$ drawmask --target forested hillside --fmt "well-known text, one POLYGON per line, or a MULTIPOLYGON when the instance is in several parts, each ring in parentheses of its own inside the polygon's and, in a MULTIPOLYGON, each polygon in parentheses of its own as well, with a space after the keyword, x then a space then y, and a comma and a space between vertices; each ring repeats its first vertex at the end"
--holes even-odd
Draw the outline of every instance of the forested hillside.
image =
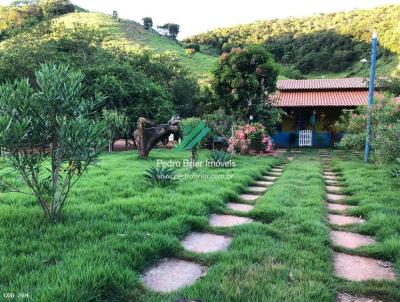
POLYGON ((323 14, 302 18, 290 18, 286 19, 261 21, 249 24, 217 29, 191 37, 187 42, 204 44, 213 47, 219 52, 227 51, 234 47, 250 44, 266 44, 278 62, 287 66, 284 70, 288 75, 293 77, 316 73, 342 73, 342 75, 353 75, 368 72, 365 67, 358 63, 361 58, 368 58, 370 49, 369 43, 372 31, 378 31, 380 44, 379 55, 379 72, 388 74, 396 69, 397 59, 400 53, 400 5, 390 5, 368 10, 358 10, 328 14, 323 14))

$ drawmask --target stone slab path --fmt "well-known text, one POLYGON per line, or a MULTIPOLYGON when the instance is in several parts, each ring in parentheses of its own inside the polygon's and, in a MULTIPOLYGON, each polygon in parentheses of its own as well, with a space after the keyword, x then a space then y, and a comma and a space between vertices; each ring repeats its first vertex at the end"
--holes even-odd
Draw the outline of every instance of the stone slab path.
POLYGON ((212 214, 210 217, 209 222, 211 226, 216 227, 231 227, 245 224, 252 223, 254 220, 250 218, 231 215, 212 214))
POLYGON ((254 206, 253 205, 237 203, 227 203, 226 205, 228 209, 234 210, 240 212, 247 213, 253 210, 254 208, 254 206))
POLYGON ((261 196, 257 194, 240 194, 239 197, 239 199, 247 202, 253 202, 259 198, 261 196))
POLYGON ((178 259, 165 259, 149 269, 142 277, 141 279, 144 285, 150 289, 155 291, 167 293, 172 292, 178 289, 192 284, 206 273, 207 268, 196 263, 178 259))
POLYGON ((334 253, 334 262, 335 274, 339 277, 349 280, 354 281, 381 280, 395 280, 396 277, 392 268, 392 264, 388 262, 383 261, 365 257, 350 255, 342 253, 334 253))
MULTIPOLYGON (((383 280, 395 280, 396 276, 391 263, 366 257, 348 254, 340 252, 333 252, 333 258, 334 270, 337 277, 352 281, 383 280)), ((360 217, 346 216, 346 212, 356 207, 345 204, 346 196, 342 194, 344 187, 337 172, 334 171, 330 163, 330 155, 324 153, 323 157, 324 161, 322 174, 326 185, 326 192, 327 209, 329 213, 327 216, 328 223, 334 225, 343 227, 348 225, 364 223, 366 221, 360 217), (339 216, 337 213, 344 214, 339 216)), ((375 244, 376 242, 374 238, 356 233, 344 231, 330 230, 330 239, 333 247, 340 247, 350 249, 356 249, 363 246, 375 244)), ((380 301, 365 297, 352 296, 345 293, 339 293, 336 302, 378 302, 380 301)))
POLYGON ((359 247, 376 243, 376 242, 372 237, 359 234, 350 232, 340 231, 331 231, 330 234, 330 238, 333 244, 334 245, 344 247, 350 249, 354 249, 359 247))
POLYGON ((267 187, 257 186, 250 186, 252 187, 248 187, 247 190, 248 191, 252 193, 261 194, 266 192, 267 191, 267 187))
POLYGON ((208 253, 227 250, 228 247, 231 241, 231 238, 227 236, 213 234, 211 233, 203 233, 193 232, 186 237, 182 242, 183 247, 187 250, 192 252, 201 253, 208 253))

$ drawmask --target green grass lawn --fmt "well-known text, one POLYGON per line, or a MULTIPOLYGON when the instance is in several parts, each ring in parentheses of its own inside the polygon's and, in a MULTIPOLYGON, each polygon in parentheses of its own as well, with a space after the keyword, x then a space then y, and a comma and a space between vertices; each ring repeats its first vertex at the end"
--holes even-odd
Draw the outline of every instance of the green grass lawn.
MULTIPOLYGON (((333 276, 332 254, 329 239, 324 202, 325 191, 319 159, 314 151, 307 152, 288 164, 283 174, 264 196, 258 199, 255 210, 250 215, 257 223, 231 228, 210 228, 207 217, 211 213, 228 213, 240 215, 225 208, 225 202, 237 199, 237 195, 279 159, 268 157, 237 157, 237 168, 227 169, 200 168, 193 172, 187 168, 179 168, 178 173, 192 175, 215 175, 232 173, 233 179, 194 180, 186 179, 170 187, 160 188, 149 186, 143 178, 144 169, 155 165, 158 160, 182 160, 188 158, 190 154, 159 150, 151 153, 149 161, 138 161, 136 154, 129 152, 102 155, 100 163, 86 174, 72 191, 62 221, 58 224, 48 224, 34 200, 14 193, 0 195, 0 277, 0 292, 29 293, 32 301, 152 301, 156 302, 175 301, 180 297, 214 302, 247 301, 334 302, 338 291, 370 294, 389 301, 400 301, 399 282, 370 282, 356 283, 341 281, 333 276), (174 257, 196 261, 209 267, 207 275, 191 286, 167 295, 150 292, 140 284, 140 274, 163 257, 174 257), (179 242, 192 231, 209 231, 233 236, 232 244, 226 252, 202 255, 185 251, 179 242)), ((365 215, 369 222, 356 228, 364 233, 374 235, 380 243, 375 246, 360 249, 359 253, 394 261, 399 272, 400 212, 398 182, 388 176, 387 172, 353 159, 343 161, 335 158, 333 165, 343 173, 348 192, 352 194, 350 201, 361 205, 355 214, 365 215), (364 179, 370 183, 368 190, 364 185, 364 179)), ((201 160, 207 156, 203 151, 201 160)))

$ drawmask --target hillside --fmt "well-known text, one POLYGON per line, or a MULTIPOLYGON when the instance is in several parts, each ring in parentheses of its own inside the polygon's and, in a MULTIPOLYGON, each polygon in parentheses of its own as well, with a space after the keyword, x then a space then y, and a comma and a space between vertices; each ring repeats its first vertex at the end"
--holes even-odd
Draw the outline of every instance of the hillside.
POLYGON ((310 77, 335 76, 346 76, 367 75, 369 66, 358 63, 361 58, 369 58, 370 47, 369 43, 372 31, 378 31, 380 45, 378 67, 378 74, 387 75, 395 72, 400 52, 400 5, 389 5, 367 10, 358 10, 328 14, 322 14, 309 17, 268 20, 225 28, 220 28, 196 35, 185 41, 210 46, 220 52, 228 50, 233 47, 249 44, 265 44, 271 51, 278 62, 285 66, 282 71, 289 77, 301 76, 310 77))
POLYGON ((98 27, 114 38, 123 39, 134 44, 139 44, 153 49, 158 52, 168 52, 174 54, 179 62, 188 69, 199 79, 207 77, 214 64, 216 61, 216 57, 203 53, 196 53, 192 55, 185 54, 185 49, 180 43, 172 40, 160 35, 153 30, 146 30, 139 23, 129 20, 122 19, 118 21, 113 19, 108 15, 97 13, 74 13, 63 16, 56 19, 56 22, 61 22, 67 25, 77 24, 81 24, 98 27))

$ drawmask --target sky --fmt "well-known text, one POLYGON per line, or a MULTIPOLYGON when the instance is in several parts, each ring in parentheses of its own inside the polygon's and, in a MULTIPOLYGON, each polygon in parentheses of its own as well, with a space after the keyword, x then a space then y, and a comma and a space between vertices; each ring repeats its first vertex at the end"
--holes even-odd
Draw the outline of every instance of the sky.
MULTIPOLYGON (((113 10, 117 11, 120 17, 137 21, 141 21, 142 17, 152 17, 154 24, 159 25, 169 22, 179 24, 181 28, 180 39, 218 27, 247 23, 259 20, 290 17, 291 16, 306 16, 321 13, 325 13, 341 11, 346 11, 358 8, 370 8, 386 4, 400 3, 400 0, 286 0, 199 0, 195 1, 181 0, 99 0, 72 0, 73 3, 91 11, 97 11, 111 14, 113 10)), ((0 4, 7 4, 13 1, 5 0, 0 0, 0 4)))

